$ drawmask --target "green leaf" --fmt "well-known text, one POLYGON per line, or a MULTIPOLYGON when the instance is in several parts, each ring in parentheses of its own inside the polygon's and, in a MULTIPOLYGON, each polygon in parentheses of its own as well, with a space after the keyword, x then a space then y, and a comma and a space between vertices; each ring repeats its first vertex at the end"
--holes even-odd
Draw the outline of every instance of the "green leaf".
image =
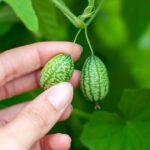
POLYGON ((66 31, 63 24, 65 23, 63 22, 61 22, 61 20, 58 15, 57 11, 56 13, 56 8, 55 8, 53 3, 48 0, 45 0, 44 2, 40 0, 31 0, 33 1, 33 5, 34 7, 39 20, 39 26, 41 34, 45 36, 47 40, 64 40, 66 37, 66 31))
POLYGON ((14 22, 17 22, 18 20, 18 19, 15 14, 10 7, 6 5, 2 5, 1 7, 0 5, 0 23, 7 23, 5 22, 9 23, 12 22, 10 23, 14 22))
POLYGON ((82 134, 81 139, 84 145, 85 145, 91 150, 101 150, 99 149, 106 150, 149 150, 150 148, 149 142, 150 136, 150 90, 125 90, 122 96, 120 103, 118 107, 118 112, 116 108, 116 112, 112 113, 104 111, 96 112, 91 119, 86 125, 82 134))
POLYGON ((8 5, 3 5, 5 4, 1 5, 0 6, 0 36, 4 35, 6 33, 10 30, 14 23, 15 23, 19 20, 18 19, 15 14, 12 10, 8 5))
POLYGON ((21 19, 28 29, 34 32, 37 32, 38 30, 38 20, 34 10, 32 6, 32 4, 31 0, 3 0, 12 7, 18 17, 21 19))
MULTIPOLYGON (((135 121, 139 120, 140 121, 146 117, 150 122, 150 99, 149 101, 150 95, 150 90, 146 90, 142 89, 144 90, 125 90, 122 96, 121 100, 119 104, 119 108, 122 112, 124 115, 127 121, 128 120, 137 120, 135 121), (144 118, 141 118, 141 116, 142 114, 144 118)), ((147 121, 146 119, 145 121, 147 121)))

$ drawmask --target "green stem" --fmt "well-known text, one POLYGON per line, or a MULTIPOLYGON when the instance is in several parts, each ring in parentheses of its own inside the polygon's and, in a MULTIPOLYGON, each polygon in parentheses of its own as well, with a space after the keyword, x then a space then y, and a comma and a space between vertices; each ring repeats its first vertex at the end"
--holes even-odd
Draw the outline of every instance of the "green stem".
POLYGON ((78 37, 82 30, 83 29, 79 29, 77 32, 75 37, 73 43, 76 43, 78 37))
POLYGON ((87 119, 89 119, 93 116, 90 114, 75 108, 73 110, 73 115, 75 115, 82 118, 87 119))
POLYGON ((101 0, 101 1, 98 6, 96 10, 95 11, 95 12, 91 18, 86 22, 86 26, 89 26, 90 22, 91 23, 98 13, 100 11, 101 7, 105 0, 101 0))
POLYGON ((95 1, 96 0, 88 0, 88 4, 86 8, 85 8, 83 12, 78 18, 82 20, 82 21, 86 21, 84 20, 86 19, 90 17, 91 17, 94 11, 93 12, 95 1))
POLYGON ((89 39, 88 36, 87 31, 87 27, 83 30, 85 30, 85 36, 90 49, 92 55, 94 55, 94 52, 89 39))
POLYGON ((56 6, 56 7, 60 9, 69 20, 78 28, 84 28, 85 25, 84 22, 74 15, 70 10, 65 4, 62 0, 52 0, 52 1, 56 6))
POLYGON ((87 28, 89 25, 93 20, 96 16, 100 10, 102 5, 104 1, 105 0, 101 0, 101 1, 98 6, 95 12, 92 16, 86 23, 86 25, 84 29, 85 29, 85 36, 90 49, 92 55, 94 55, 94 52, 89 39, 88 36, 87 32, 87 28))

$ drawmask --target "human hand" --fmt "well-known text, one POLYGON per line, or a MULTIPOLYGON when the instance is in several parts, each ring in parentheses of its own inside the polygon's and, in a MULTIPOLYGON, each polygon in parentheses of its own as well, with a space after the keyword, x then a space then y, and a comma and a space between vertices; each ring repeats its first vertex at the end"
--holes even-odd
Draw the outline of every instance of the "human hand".
MULTIPOLYGON (((74 87, 78 86, 80 73, 76 70, 73 74, 72 78, 69 83, 61 83, 52 87, 45 91, 31 102, 16 105, 6 109, 0 111, 0 149, 5 150, 54 150, 65 150, 69 149, 71 140, 69 136, 64 134, 57 134, 45 135, 58 121, 63 120, 68 118, 71 112, 72 108, 70 104, 73 96, 73 90, 72 86, 74 87)), ((43 43, 38 43, 13 49, 0 54, 0 100, 25 92, 30 91, 38 87, 39 87, 39 77, 40 71, 43 65, 51 58, 56 55, 60 53, 65 53, 70 54, 74 61, 78 59, 81 53, 81 46, 68 42, 41 42, 43 43)))

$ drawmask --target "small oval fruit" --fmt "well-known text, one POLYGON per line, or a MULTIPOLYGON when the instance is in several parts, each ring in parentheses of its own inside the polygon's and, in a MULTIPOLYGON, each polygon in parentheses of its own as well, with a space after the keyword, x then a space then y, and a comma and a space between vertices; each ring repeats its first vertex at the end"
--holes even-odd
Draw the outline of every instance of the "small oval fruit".
POLYGON ((40 80, 40 84, 42 88, 46 89, 52 86, 61 82, 69 81, 70 80, 74 70, 74 63, 70 56, 71 55, 64 54, 60 54, 56 56, 49 61, 48 62, 44 67, 42 70, 40 80))
POLYGON ((106 67, 105 66, 103 62, 96 56, 92 55, 93 56, 88 57, 85 62, 82 69, 81 74, 81 79, 80 77, 81 83, 81 89, 84 95, 91 101, 97 102, 99 100, 103 100, 107 94, 109 89, 109 80, 106 67))

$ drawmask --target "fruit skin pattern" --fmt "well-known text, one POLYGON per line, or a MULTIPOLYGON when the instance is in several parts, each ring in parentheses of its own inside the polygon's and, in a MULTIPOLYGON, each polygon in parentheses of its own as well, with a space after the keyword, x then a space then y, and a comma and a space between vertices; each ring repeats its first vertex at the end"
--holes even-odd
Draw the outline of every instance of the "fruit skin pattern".
POLYGON ((82 91, 85 96, 91 101, 97 102, 99 100, 103 100, 107 94, 109 89, 109 81, 108 77, 107 70, 103 62, 96 56, 92 55, 93 56, 88 57, 85 62, 82 69, 81 74, 80 82, 81 88, 82 91))
POLYGON ((49 61, 48 62, 44 67, 41 73, 40 84, 42 88, 46 89, 56 84, 61 82, 68 81, 70 80, 74 70, 74 63, 70 56, 71 55, 64 54, 60 54, 56 56, 49 61))

